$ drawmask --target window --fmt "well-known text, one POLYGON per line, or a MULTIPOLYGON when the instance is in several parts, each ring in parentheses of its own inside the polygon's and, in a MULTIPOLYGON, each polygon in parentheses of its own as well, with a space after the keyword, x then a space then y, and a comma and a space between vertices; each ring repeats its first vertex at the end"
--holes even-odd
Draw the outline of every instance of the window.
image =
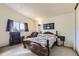
POLYGON ((20 31, 25 31, 25 27, 24 23, 20 23, 20 31))
POLYGON ((14 21, 13 20, 13 25, 12 30, 15 31, 19 31, 20 27, 19 29, 19 23, 14 21))
POLYGON ((15 32, 20 31, 20 32, 23 31, 28 31, 28 24, 26 23, 22 23, 18 22, 8 19, 7 26, 6 32, 7 31, 15 32))
POLYGON ((49 23, 47 24, 43 24, 43 29, 45 30, 54 29, 55 24, 53 23, 49 23))

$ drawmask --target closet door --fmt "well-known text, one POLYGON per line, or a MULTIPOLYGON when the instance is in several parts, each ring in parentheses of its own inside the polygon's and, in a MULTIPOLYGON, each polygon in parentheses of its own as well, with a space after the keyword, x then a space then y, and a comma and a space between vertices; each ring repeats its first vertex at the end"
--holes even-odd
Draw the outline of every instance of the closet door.
POLYGON ((76 11, 76 49, 79 55, 79 6, 78 4, 76 11))

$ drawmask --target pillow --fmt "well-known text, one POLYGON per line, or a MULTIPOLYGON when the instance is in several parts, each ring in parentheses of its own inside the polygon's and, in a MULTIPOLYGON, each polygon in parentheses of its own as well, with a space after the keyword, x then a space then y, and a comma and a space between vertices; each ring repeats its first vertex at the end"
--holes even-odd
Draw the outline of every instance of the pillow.
POLYGON ((55 35, 49 34, 38 34, 38 37, 55 37, 55 35))
POLYGON ((55 36, 56 35, 46 34, 44 35, 51 37, 55 36))
POLYGON ((38 37, 45 37, 47 35, 43 34, 38 34, 38 37))

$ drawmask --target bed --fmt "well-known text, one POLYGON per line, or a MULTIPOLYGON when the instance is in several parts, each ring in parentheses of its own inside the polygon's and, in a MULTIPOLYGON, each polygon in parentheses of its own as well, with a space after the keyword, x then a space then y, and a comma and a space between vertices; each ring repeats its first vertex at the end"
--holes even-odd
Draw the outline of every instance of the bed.
POLYGON ((50 48, 52 48, 55 43, 56 45, 57 37, 57 32, 56 30, 56 34, 49 32, 45 32, 42 34, 38 34, 37 37, 35 37, 27 38, 23 39, 23 42, 24 48, 28 48, 29 49, 33 52, 37 54, 37 55, 46 56, 50 54, 50 48))

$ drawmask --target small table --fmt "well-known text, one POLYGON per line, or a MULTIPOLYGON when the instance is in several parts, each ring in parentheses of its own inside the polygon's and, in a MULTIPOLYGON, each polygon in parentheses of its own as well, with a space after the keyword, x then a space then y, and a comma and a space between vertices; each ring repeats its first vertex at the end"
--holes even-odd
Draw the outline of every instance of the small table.
POLYGON ((63 44, 62 44, 64 47, 65 36, 60 36, 59 34, 58 39, 59 37, 62 42, 63 40, 63 44))

